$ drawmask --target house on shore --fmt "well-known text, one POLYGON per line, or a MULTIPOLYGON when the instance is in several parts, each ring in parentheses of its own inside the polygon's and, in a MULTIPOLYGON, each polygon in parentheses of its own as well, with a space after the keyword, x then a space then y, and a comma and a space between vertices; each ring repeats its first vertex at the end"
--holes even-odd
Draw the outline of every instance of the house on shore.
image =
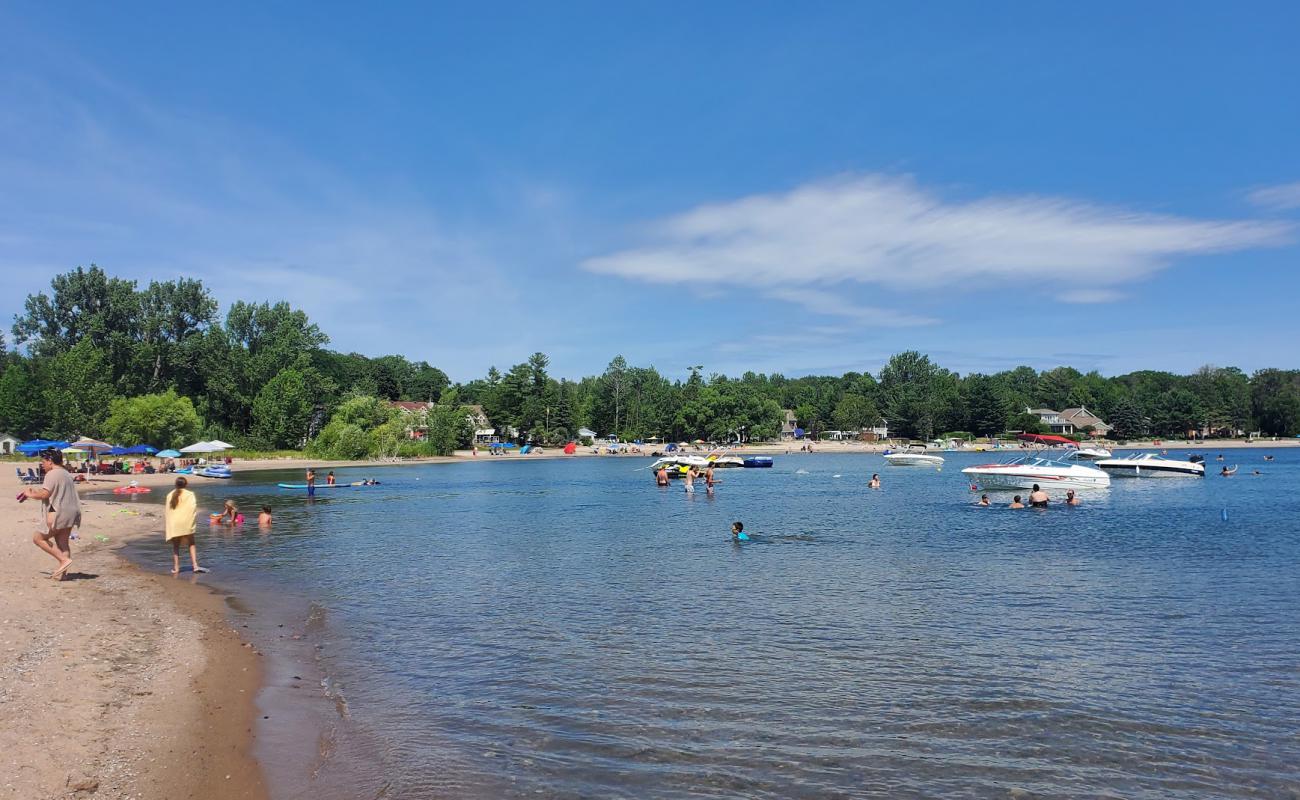
MULTIPOLYGON (((466 405, 466 418, 473 435, 472 441, 478 444, 487 444, 500 440, 481 405, 466 405)), ((436 403, 417 401, 389 401, 389 406, 397 409, 406 416, 425 415, 436 407, 436 403)), ((427 427, 422 420, 410 419, 407 424, 407 432, 410 439, 423 439, 427 431, 427 427)))
POLYGON ((1026 409, 1027 413, 1037 416, 1044 425, 1048 426, 1052 433, 1059 435, 1084 434, 1090 429, 1095 437, 1104 437, 1111 431, 1111 427, 1085 407, 1065 408, 1062 412, 1044 408, 1034 409, 1026 409))
POLYGON ((7 455, 11 455, 17 452, 16 449, 21 442, 18 438, 8 433, 4 433, 0 435, 0 454, 7 455))
POLYGON ((780 433, 780 438, 784 440, 791 440, 795 438, 795 432, 798 428, 795 412, 791 409, 783 409, 784 416, 780 433))

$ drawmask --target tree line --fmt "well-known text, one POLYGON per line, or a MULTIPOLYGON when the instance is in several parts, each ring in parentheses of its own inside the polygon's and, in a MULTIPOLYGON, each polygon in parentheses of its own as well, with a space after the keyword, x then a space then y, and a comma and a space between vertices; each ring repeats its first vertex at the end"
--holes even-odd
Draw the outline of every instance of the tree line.
POLYGON ((854 431, 887 421, 891 435, 922 439, 948 433, 994 435, 1007 431, 1043 431, 1031 408, 1085 407, 1114 426, 1113 438, 1172 437, 1203 431, 1291 436, 1300 433, 1300 370, 1264 369, 1249 375, 1234 367, 1205 366, 1190 375, 1147 370, 1111 377, 1063 366, 1041 372, 1025 365, 993 374, 956 374, 914 350, 894 355, 878 373, 791 377, 747 372, 737 378, 693 368, 685 380, 674 380, 615 356, 601 373, 574 380, 550 376, 548 357, 539 352, 502 372, 491 366, 484 377, 455 386, 440 368, 394 354, 375 358, 330 350, 328 336, 301 311, 284 302, 235 302, 223 314, 203 282, 184 278, 139 285, 91 265, 54 277, 48 291, 30 295, 12 325, 12 348, 0 336, 0 430, 24 437, 58 438, 85 434, 122 442, 174 446, 199 438, 217 438, 254 450, 309 448, 325 457, 447 452, 469 442, 465 405, 480 405, 500 434, 549 443, 570 440, 583 428, 623 438, 726 441, 776 439, 788 408, 811 435, 830 429, 854 431), (387 401, 431 402, 429 411, 401 412, 387 401), (425 435, 414 442, 406 433, 414 427, 425 435))

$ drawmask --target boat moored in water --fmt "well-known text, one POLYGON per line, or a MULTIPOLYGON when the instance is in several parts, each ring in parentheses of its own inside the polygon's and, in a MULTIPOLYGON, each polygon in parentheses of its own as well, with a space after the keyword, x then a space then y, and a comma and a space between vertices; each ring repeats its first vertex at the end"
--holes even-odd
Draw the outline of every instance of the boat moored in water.
POLYGON ((1118 457, 1097 461, 1095 465, 1112 475, 1132 477, 1205 477, 1205 468, 1203 463, 1187 460, 1170 459, 1153 453, 1134 453, 1118 457))
POLYGON ((885 453, 883 457, 887 463, 892 466, 942 466, 945 460, 942 456, 933 455, 926 452, 927 446, 923 444, 911 444, 905 450, 885 453))
POLYGON ((1047 457, 1042 450, 1004 462, 973 466, 961 470, 967 475, 982 489, 993 490, 1031 489, 1036 484, 1045 489, 1104 489, 1110 486, 1110 477, 1104 470, 1077 462, 1071 450, 1056 458, 1047 457))
POLYGON ((743 468, 771 468, 773 465, 773 459, 769 456, 750 456, 743 459, 743 468))

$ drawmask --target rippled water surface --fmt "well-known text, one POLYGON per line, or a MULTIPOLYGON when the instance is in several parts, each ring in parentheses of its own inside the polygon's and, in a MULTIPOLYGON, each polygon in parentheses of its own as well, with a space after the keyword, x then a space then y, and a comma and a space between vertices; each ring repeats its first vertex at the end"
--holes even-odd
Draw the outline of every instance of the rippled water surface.
MULTIPOLYGON (((1084 506, 1040 511, 977 507, 959 468, 990 457, 950 453, 945 469, 886 467, 879 455, 777 455, 774 470, 727 470, 715 497, 655 487, 643 460, 510 461, 373 469, 383 486, 340 490, 309 505, 298 493, 272 488, 290 475, 252 474, 200 488, 202 508, 234 495, 246 510, 270 501, 278 511, 274 532, 203 533, 200 544, 217 574, 312 600, 323 610, 318 638, 323 665, 351 711, 347 732, 332 754, 373 797, 1113 797, 1136 798, 1295 797, 1300 784, 1300 456, 1284 450, 1270 463, 1254 449, 1227 455, 1242 468, 1235 478, 1120 480, 1107 492, 1084 492, 1084 506), (743 520, 755 541, 732 544, 731 521, 743 520), (872 471, 882 474, 883 490, 864 488, 872 471)), ((331 798, 331 782, 317 781, 312 798, 331 798)), ((367 471, 338 470, 346 481, 367 471)), ((155 544, 142 557, 164 558, 155 544)))

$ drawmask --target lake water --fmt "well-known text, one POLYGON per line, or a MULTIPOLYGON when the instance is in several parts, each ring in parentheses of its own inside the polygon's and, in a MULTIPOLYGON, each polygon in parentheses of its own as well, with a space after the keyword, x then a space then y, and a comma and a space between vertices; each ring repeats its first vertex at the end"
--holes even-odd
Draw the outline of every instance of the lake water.
MULTIPOLYGON (((275 531, 201 532, 200 548, 214 575, 256 605, 311 601, 312 621, 301 628, 344 718, 325 746, 313 780, 280 781, 286 797, 648 798, 1019 797, 1227 798, 1300 796, 1300 452, 1245 450, 1226 455, 1242 469, 1234 478, 1115 480, 1110 491, 1082 493, 1083 507, 1017 511, 977 507, 959 468, 991 457, 951 453, 944 469, 888 467, 875 455, 777 455, 775 469, 725 471, 715 497, 655 487, 645 459, 536 460, 483 458, 477 463, 338 470, 343 481, 373 474, 382 486, 321 492, 315 504, 273 483, 300 475, 258 473, 200 487, 200 508, 214 510, 230 495, 252 516, 263 501, 276 506, 275 531), (728 529, 739 519, 756 540, 733 545, 728 529), (872 471, 883 476, 880 492, 864 487, 872 471)), ((169 569, 170 554, 156 541, 137 548, 136 557, 169 569)))

